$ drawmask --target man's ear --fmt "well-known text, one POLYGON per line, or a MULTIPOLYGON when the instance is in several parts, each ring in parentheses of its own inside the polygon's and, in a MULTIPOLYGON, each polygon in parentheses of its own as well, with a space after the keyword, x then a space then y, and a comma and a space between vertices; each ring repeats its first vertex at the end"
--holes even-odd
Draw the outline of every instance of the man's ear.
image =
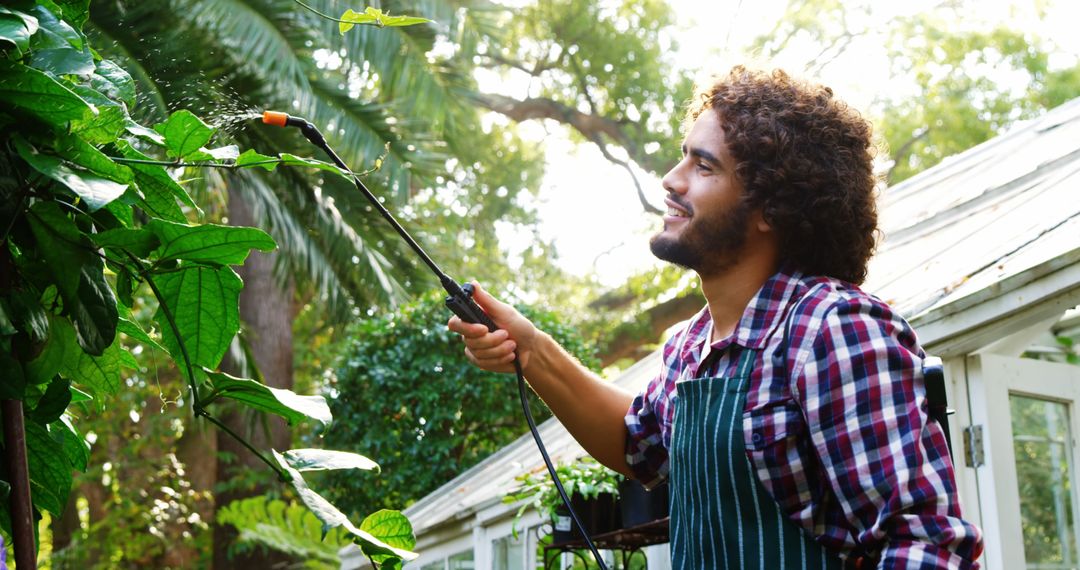
POLYGON ((755 208, 751 213, 750 220, 752 225, 759 233, 773 233, 773 226, 767 221, 761 208, 755 208))

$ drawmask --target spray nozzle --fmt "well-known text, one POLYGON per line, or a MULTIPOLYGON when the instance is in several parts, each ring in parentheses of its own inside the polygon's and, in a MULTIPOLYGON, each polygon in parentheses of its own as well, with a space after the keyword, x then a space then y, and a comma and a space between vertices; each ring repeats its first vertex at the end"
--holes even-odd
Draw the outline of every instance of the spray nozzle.
POLYGON ((320 147, 325 147, 326 145, 324 137, 313 124, 302 118, 294 117, 282 112, 266 110, 263 114, 262 119, 263 123, 274 126, 285 127, 289 126, 298 127, 304 136, 313 143, 320 147))

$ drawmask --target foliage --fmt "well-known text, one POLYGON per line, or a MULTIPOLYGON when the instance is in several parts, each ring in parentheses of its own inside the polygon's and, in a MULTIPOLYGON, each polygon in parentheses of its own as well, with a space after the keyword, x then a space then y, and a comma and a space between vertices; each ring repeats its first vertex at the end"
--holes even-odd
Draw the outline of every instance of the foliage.
POLYGON ((217 511, 216 515, 218 523, 233 525, 240 531, 240 537, 234 547, 235 551, 261 547, 287 553, 304 562, 304 568, 332 570, 340 567, 339 550, 352 542, 342 528, 334 528, 323 537, 320 521, 304 506, 262 496, 257 496, 233 502, 217 511))
MULTIPOLYGON (((331 385, 331 407, 339 423, 325 435, 326 445, 379 457, 383 470, 377 478, 363 479, 332 475, 326 486, 332 488, 335 501, 354 511, 364 512, 379 508, 402 508, 417 500, 493 452, 521 436, 527 429, 521 410, 514 376, 476 370, 463 359, 460 339, 446 328, 447 314, 441 293, 432 292, 396 311, 359 322, 348 334, 353 340, 331 385)), ((519 308, 588 366, 596 363, 574 329, 548 313, 519 308)), ((551 416, 549 410, 538 406, 532 410, 538 421, 551 416)))
MULTIPOLYGON (((579 495, 586 499, 596 498, 599 494, 609 494, 618 496, 620 483, 625 477, 589 457, 585 457, 570 463, 556 466, 556 471, 563 485, 568 497, 579 495)), ((509 504, 517 503, 523 501, 515 517, 515 526, 525 511, 531 508, 540 513, 542 517, 550 519, 554 517, 556 509, 562 504, 562 500, 548 472, 544 471, 524 473, 516 478, 519 486, 504 495, 503 502, 509 504)))
MULTIPOLYGON (((201 214, 191 198, 165 167, 189 161, 235 168, 311 162, 240 154, 236 147, 206 148, 215 131, 190 112, 176 112, 150 130, 133 121, 127 110, 135 101, 135 83, 121 67, 96 55, 81 30, 88 13, 76 3, 24 2, 0 9, 0 47, 7 58, 0 61, 0 126, 4 127, 0 181, 0 218, 3 222, 0 255, 0 360, 4 398, 22 400, 26 409, 26 429, 32 497, 35 510, 61 517, 72 485, 72 471, 87 471, 90 448, 73 423, 79 411, 104 410, 123 387, 121 369, 139 366, 122 340, 169 355, 185 380, 194 415, 229 431, 211 412, 228 400, 296 422, 308 418, 327 423, 331 417, 322 397, 307 397, 215 371, 238 328, 237 299, 242 283, 231 266, 243 263, 251 249, 267 251, 276 243, 260 229, 189 223, 188 217, 201 214), (135 294, 145 284, 156 306, 151 330, 133 314, 135 294), (165 155, 173 162, 158 162, 145 153, 165 155)), ((376 524, 356 528, 338 510, 306 485, 300 471, 340 467, 340 455, 329 461, 309 453, 276 453, 272 462, 229 430, 290 484, 327 530, 341 526, 371 556, 390 567, 409 557, 411 531, 403 534, 400 514, 380 514, 376 524)), ((0 524, 9 538, 11 526, 6 503, 0 511, 0 524)))

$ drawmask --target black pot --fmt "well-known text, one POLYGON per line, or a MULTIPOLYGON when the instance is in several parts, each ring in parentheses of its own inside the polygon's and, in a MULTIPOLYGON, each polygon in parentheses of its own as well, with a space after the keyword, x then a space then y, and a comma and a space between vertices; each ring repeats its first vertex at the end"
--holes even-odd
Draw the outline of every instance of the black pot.
MULTIPOLYGON (((580 519, 582 524, 591 537, 620 529, 620 512, 617 499, 614 494, 604 493, 594 498, 586 499, 575 493, 571 498, 571 504, 580 519)), ((568 509, 564 505, 560 505, 556 508, 552 523, 553 528, 552 539, 552 545, 561 544, 575 540, 581 540, 582 536, 572 518, 568 509)))
POLYGON ((620 507, 622 528, 632 528, 669 516, 669 500, 668 487, 666 483, 650 491, 646 490, 637 480, 627 479, 620 483, 620 507))
POLYGON ((609 493, 601 493, 594 498, 586 499, 580 495, 576 494, 571 497, 571 503, 581 520, 582 524, 591 535, 597 535, 613 531, 619 528, 620 518, 617 497, 609 493))
POLYGON ((570 515, 569 511, 564 505, 560 505, 555 510, 555 514, 552 519, 552 544, 555 545, 567 543, 579 537, 579 534, 570 515))

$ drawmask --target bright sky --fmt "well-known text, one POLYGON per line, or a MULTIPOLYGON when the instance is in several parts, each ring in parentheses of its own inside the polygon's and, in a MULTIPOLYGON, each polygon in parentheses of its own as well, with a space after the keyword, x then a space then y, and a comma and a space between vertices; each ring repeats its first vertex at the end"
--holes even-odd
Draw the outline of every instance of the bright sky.
MULTIPOLYGON (((631 274, 656 263, 647 246, 648 237, 660 227, 660 218, 643 213, 630 178, 624 170, 608 163, 592 145, 573 146, 558 127, 546 130, 542 124, 524 124, 524 135, 546 141, 548 171, 536 205, 541 217, 540 233, 556 242, 559 264, 574 274, 587 274, 593 270, 606 285, 616 285, 631 274)), ((769 31, 786 6, 786 0, 722 1, 669 0, 679 16, 678 61, 697 66, 702 61, 720 69, 739 62, 730 55, 757 35, 769 31)), ((839 95, 858 108, 865 109, 878 91, 890 88, 886 56, 879 41, 854 45, 818 79, 834 88, 839 95)), ((1080 54, 1080 34, 1075 34, 1075 23, 1080 21, 1080 4, 1072 0, 1050 1, 1052 17, 1040 22, 1030 14, 1010 13, 1008 1, 990 0, 979 3, 980 15, 993 20, 1007 20, 1037 29, 1069 53, 1080 54)), ((912 0, 902 3, 882 2, 871 18, 886 19, 930 5, 933 0, 912 0)), ((662 206, 663 193, 658 179, 640 171, 638 176, 652 204, 662 206)), ((501 237, 512 252, 524 249, 532 238, 506 232, 501 237)), ((768 63, 775 66, 801 68, 801 64, 780 59, 768 63)))

